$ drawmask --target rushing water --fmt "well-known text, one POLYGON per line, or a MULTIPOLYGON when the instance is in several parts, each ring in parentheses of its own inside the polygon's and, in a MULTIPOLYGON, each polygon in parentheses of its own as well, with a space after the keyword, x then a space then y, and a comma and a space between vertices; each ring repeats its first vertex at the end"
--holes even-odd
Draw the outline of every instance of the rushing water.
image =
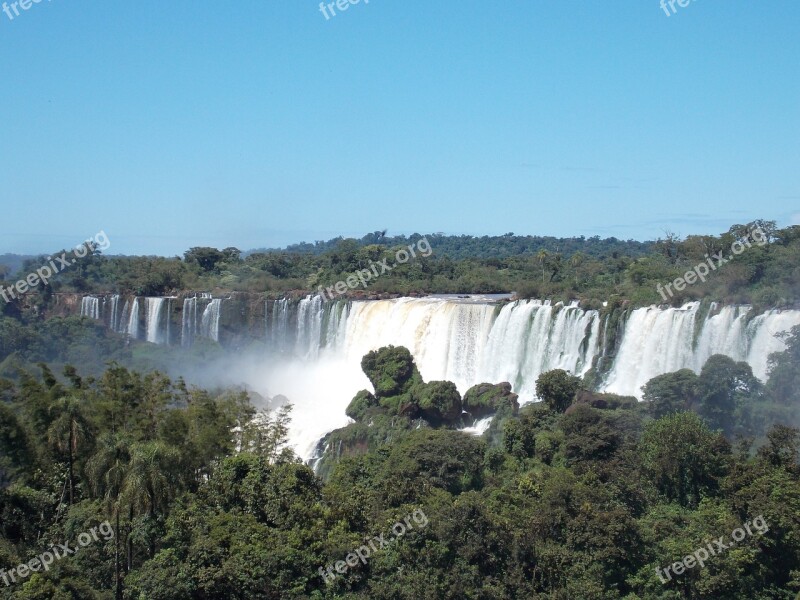
MULTIPOLYGON (((641 397, 641 387, 652 377, 686 367, 698 372, 712 354, 722 354, 750 363, 755 375, 766 380, 769 354, 784 349, 785 344, 776 334, 800 324, 800 310, 770 311, 754 316, 748 306, 705 307, 694 301, 680 308, 646 307, 633 310, 609 332, 609 317, 577 306, 534 300, 522 300, 498 304, 484 298, 427 297, 372 301, 347 301, 323 302, 319 296, 266 301, 259 331, 242 331, 260 321, 243 319, 238 323, 226 322, 245 310, 223 311, 226 300, 202 294, 183 299, 179 344, 189 348, 198 336, 219 342, 223 321, 226 335, 261 340, 268 352, 257 360, 258 368, 244 379, 265 395, 286 394, 295 405, 292 438, 300 455, 310 457, 316 441, 325 433, 348 422, 343 412, 357 390, 371 387, 359 366, 364 353, 389 345, 408 347, 425 381, 452 380, 462 393, 476 383, 509 381, 522 404, 535 399, 535 381, 541 373, 559 367, 581 376, 598 363, 605 374, 599 390, 641 397)), ((90 296, 81 301, 81 314, 106 321, 111 327, 132 337, 160 344, 171 343, 172 298, 144 298, 145 310, 140 310, 140 298, 128 298, 120 311, 120 298, 100 300, 90 296)), ((474 433, 488 426, 488 421, 474 426, 474 433)))

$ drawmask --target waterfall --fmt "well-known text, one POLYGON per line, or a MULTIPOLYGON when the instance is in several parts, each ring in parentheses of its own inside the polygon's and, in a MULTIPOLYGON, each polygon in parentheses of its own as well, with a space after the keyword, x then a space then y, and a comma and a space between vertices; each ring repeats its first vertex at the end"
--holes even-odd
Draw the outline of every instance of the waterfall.
POLYGON ((509 381, 524 401, 534 398, 536 380, 541 373, 552 369, 561 368, 582 376, 590 368, 599 348, 600 320, 598 312, 583 310, 575 304, 568 306, 525 300, 505 304, 496 315, 495 305, 438 298, 404 299, 374 302, 354 302, 346 319, 346 332, 332 346, 332 351, 343 351, 350 360, 359 360, 367 352, 389 344, 406 346, 411 351, 424 379, 453 381, 462 393, 476 383, 509 381))
MULTIPOLYGON (((309 296, 294 304, 296 315, 287 301, 274 301, 268 322, 267 336, 273 348, 280 348, 286 339, 294 348, 295 357, 313 360, 336 356, 344 358, 348 363, 357 366, 365 353, 387 345, 403 345, 410 350, 425 380, 452 380, 462 393, 476 383, 509 381, 522 402, 535 399, 535 381, 542 372, 561 368, 582 377, 609 346, 608 317, 601 318, 597 311, 581 309, 577 303, 566 305, 536 300, 521 300, 501 305, 451 298, 405 298, 377 301, 341 301, 324 304, 319 296, 309 296)), ((699 301, 676 308, 646 307, 633 310, 622 326, 615 355, 601 391, 641 397, 641 387, 654 376, 686 368, 699 372, 709 357, 719 353, 750 364, 757 378, 766 380, 768 354, 782 350, 785 343, 774 335, 800 323, 800 311, 769 311, 752 319, 750 306, 712 306, 702 318, 699 301)))
POLYGON ((168 321, 168 314, 164 314, 164 307, 167 302, 167 298, 155 298, 149 297, 145 299, 146 301, 146 341, 157 344, 164 344, 168 342, 168 337, 166 333, 166 325, 164 317, 166 316, 168 321))
POLYGON ((347 320, 350 312, 351 303, 346 301, 338 301, 328 306, 329 308, 323 317, 323 334, 322 345, 330 347, 337 347, 345 337, 346 333, 347 320))
POLYGON ((317 295, 312 296, 310 295, 300 301, 297 317, 297 326, 296 355, 307 358, 317 358, 322 345, 322 341, 321 337, 323 316, 323 302, 321 296, 317 295))
POLYGON ((118 333, 128 333, 128 325, 130 317, 130 301, 126 299, 122 312, 119 325, 118 333))
POLYGON ((474 435, 479 436, 483 435, 487 431, 491 425, 492 420, 494 419, 494 415, 487 417, 483 418, 475 422, 473 426, 461 428, 460 431, 474 435))
POLYGON ((309 295, 297 302, 285 298, 265 303, 265 338, 270 352, 308 359, 317 358, 326 347, 334 346, 344 337, 351 301, 341 300, 325 303, 319 295, 309 295))
MULTIPOLYGON (((295 405, 290 438, 301 456, 310 457, 320 438, 327 432, 348 422, 343 410, 358 390, 371 387, 360 367, 363 355, 386 345, 408 347, 425 381, 452 380, 462 394, 477 383, 509 381, 521 404, 535 400, 535 382, 541 373, 560 368, 582 376, 602 359, 608 367, 599 390, 641 397, 641 386, 657 375, 687 367, 698 372, 712 354, 724 354, 748 362, 761 380, 767 376, 767 356, 786 347, 775 334, 800 324, 800 311, 769 311, 755 317, 750 306, 706 306, 694 301, 680 308, 644 307, 633 310, 619 321, 612 315, 582 308, 575 302, 567 304, 536 300, 520 300, 497 304, 485 298, 427 297, 372 301, 350 300, 323 301, 318 295, 298 299, 269 300, 264 303, 263 334, 260 326, 250 337, 264 339, 269 353, 255 387, 263 386, 264 395, 286 394, 295 405)), ((184 299, 182 330, 184 345, 196 334, 218 341, 222 300, 204 296, 184 299)), ((491 421, 484 420, 469 430, 481 434, 491 421)))
MULTIPOLYGON (((476 383, 509 381, 523 403, 535 399, 535 383, 540 373, 560 368, 582 376, 603 357, 605 377, 599 387, 601 391, 641 397, 643 385, 655 376, 685 368, 699 372, 710 356, 720 353, 749 364, 758 378, 767 380, 769 354, 785 349, 785 342, 775 335, 800 324, 800 310, 771 310, 755 316, 750 306, 722 306, 690 302, 677 309, 653 306, 634 309, 619 321, 577 305, 535 300, 521 300, 497 304, 485 298, 427 297, 372 301, 338 300, 326 303, 319 295, 270 301, 264 303, 264 331, 251 332, 251 337, 264 339, 272 360, 279 356, 308 365, 336 359, 347 366, 346 380, 366 386, 359 367, 363 354, 387 345, 406 346, 412 353, 424 380, 452 380, 462 393, 476 383)), ((120 295, 81 297, 80 315, 103 321, 113 330, 157 344, 169 344, 172 340, 172 298, 145 298, 142 311, 139 297, 128 298, 121 309, 120 295)), ((180 333, 182 346, 190 347, 198 335, 219 342, 223 300, 204 293, 184 298, 180 333)))
POLYGON ((100 298, 90 296, 82 297, 80 315, 88 317, 92 319, 99 320, 101 319, 100 303, 100 298))
POLYGON ((112 331, 119 332, 120 324, 119 305, 120 295, 115 294, 103 299, 103 312, 107 317, 107 324, 112 331))
POLYGON ((126 310, 129 310, 129 314, 127 321, 127 325, 125 332, 130 337, 137 340, 139 336, 139 303, 138 298, 134 297, 129 308, 126 302, 126 310))
POLYGON ((790 311, 770 310, 754 318, 747 326, 742 337, 747 343, 747 351, 745 360, 752 366, 755 375, 765 381, 768 374, 768 359, 770 354, 785 350, 787 344, 780 338, 776 337, 776 334, 787 332, 795 326, 800 325, 800 311, 790 311))
POLYGON ((172 318, 171 318, 173 307, 173 303, 174 297, 167 297, 166 300, 167 309, 166 310, 166 328, 165 343, 170 345, 172 338, 172 318))
POLYGON ((201 318, 200 335, 218 342, 219 340, 219 327, 222 299, 211 299, 210 303, 206 306, 201 318))
POLYGON ((188 297, 184 299, 182 316, 181 333, 181 342, 183 347, 191 347, 198 331, 197 326, 197 296, 192 297, 188 297))
POLYGON ((634 310, 626 323, 616 359, 604 385, 604 391, 641 397, 641 387, 655 376, 685 368, 699 372, 707 359, 714 354, 724 354, 738 361, 747 361, 756 376, 764 381, 767 377, 767 362, 769 354, 783 350, 786 344, 774 335, 800 324, 800 311, 769 311, 748 321, 750 307, 725 307, 718 311, 716 305, 712 305, 708 315, 698 327, 699 302, 691 302, 680 308, 645 307, 634 310))
POLYGON ((267 318, 267 339, 269 347, 274 351, 280 352, 284 352, 288 349, 289 339, 289 320, 290 304, 288 299, 284 298, 273 301, 272 312, 269 311, 269 302, 265 307, 265 315, 267 318))

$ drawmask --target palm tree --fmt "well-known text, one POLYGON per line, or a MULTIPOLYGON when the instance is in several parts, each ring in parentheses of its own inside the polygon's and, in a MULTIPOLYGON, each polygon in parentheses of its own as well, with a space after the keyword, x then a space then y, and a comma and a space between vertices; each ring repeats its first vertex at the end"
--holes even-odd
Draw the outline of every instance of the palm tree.
POLYGON ((115 600, 122 600, 122 589, 120 539, 120 504, 119 499, 127 474, 130 461, 129 442, 119 434, 107 433, 99 438, 97 450, 87 463, 86 471, 91 489, 95 498, 102 499, 107 510, 115 522, 115 600))
POLYGON ((575 282, 576 286, 578 285, 579 269, 586 259, 586 255, 579 251, 571 256, 568 262, 570 266, 574 269, 575 273, 575 282))
MULTIPOLYGON (((122 600, 121 552, 120 547, 122 530, 120 526, 121 516, 124 511, 128 522, 126 526, 126 571, 132 570, 133 554, 133 521, 136 516, 144 514, 152 518, 161 510, 166 508, 169 501, 174 495, 180 456, 176 449, 160 441, 132 443, 120 433, 110 433, 99 438, 97 450, 87 464, 87 475, 95 498, 102 499, 116 526, 115 555, 115 599, 122 600)), ((155 555, 155 547, 152 540, 150 546, 150 558, 155 555)))
POLYGON ((79 400, 73 397, 64 397, 53 408, 59 415, 51 422, 47 432, 47 440, 59 453, 66 454, 68 459, 68 478, 69 500, 70 505, 74 504, 74 465, 78 449, 90 436, 90 426, 83 414, 79 400))
POLYGON ((542 269, 542 283, 545 283, 545 264, 549 254, 545 249, 540 249, 536 255, 536 257, 540 262, 542 269))
POLYGON ((180 454, 176 449, 160 441, 134 443, 130 448, 131 458, 128 471, 123 484, 120 496, 124 503, 133 507, 135 513, 155 516, 161 508, 165 508, 172 494, 174 479, 170 476, 174 471, 180 459, 180 454))
MULTIPOLYGON (((152 519, 162 510, 166 509, 171 498, 175 495, 180 479, 179 473, 181 456, 177 449, 160 441, 134 443, 130 448, 131 458, 120 493, 120 503, 129 508, 129 517, 132 523, 134 516, 145 515, 152 519)), ((129 534, 128 553, 129 569, 131 560, 132 542, 129 534)), ((151 537, 150 548, 150 558, 155 555, 154 541, 151 537)))

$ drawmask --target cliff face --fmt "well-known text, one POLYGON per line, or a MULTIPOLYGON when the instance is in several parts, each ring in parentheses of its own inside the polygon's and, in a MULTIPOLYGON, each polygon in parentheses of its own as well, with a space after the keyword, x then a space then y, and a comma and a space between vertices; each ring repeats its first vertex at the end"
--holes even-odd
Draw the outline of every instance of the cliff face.
POLYGON ((63 316, 80 315, 81 303, 83 298, 83 294, 64 293, 56 293, 53 302, 49 310, 45 312, 45 317, 58 316, 63 316))
POLYGON ((44 314, 44 318, 85 315, 102 321, 113 330, 141 339, 172 345, 184 344, 184 338, 209 337, 228 347, 238 347, 246 345, 256 339, 263 341, 267 300, 264 294, 236 292, 218 298, 218 313, 214 314, 211 295, 205 293, 183 292, 174 296, 158 298, 144 298, 131 295, 105 294, 87 295, 72 293, 57 293, 44 314), (188 310, 194 310, 196 314, 184 314, 188 310))
POLYGON ((43 312, 43 318, 75 316, 88 316, 104 322, 109 328, 137 339, 171 345, 193 345, 195 338, 209 338, 229 348, 239 349, 270 340, 270 331, 274 342, 281 338, 291 344, 299 329, 307 332, 322 323, 309 322, 306 329, 302 319, 325 321, 325 312, 335 307, 339 309, 352 299, 375 300, 398 296, 394 294, 377 294, 355 293, 323 303, 318 296, 313 297, 302 291, 297 291, 277 300, 266 293, 248 292, 230 292, 222 294, 212 294, 205 292, 184 291, 172 296, 151 298, 125 294, 102 294, 56 293, 43 312))
POLYGON ((750 364, 756 377, 766 379, 768 355, 784 349, 785 343, 774 335, 800 324, 800 311, 789 310, 760 312, 748 306, 720 306, 693 302, 679 308, 653 306, 633 309, 614 303, 600 311, 583 308, 577 302, 567 305, 534 299, 493 304, 482 299, 456 298, 407 298, 362 302, 346 300, 325 301, 319 296, 271 299, 266 294, 238 292, 215 297, 207 293, 182 293, 171 297, 153 298, 114 295, 78 296, 71 294, 60 295, 50 304, 53 314, 88 316, 129 337, 164 345, 188 347, 205 338, 235 351, 260 346, 285 356, 312 360, 327 352, 357 362, 368 352, 386 345, 405 346, 411 351, 428 381, 452 381, 462 393, 477 383, 507 381, 521 398, 533 396, 537 375, 556 368, 588 377, 591 387, 623 396, 639 396, 642 386, 654 376, 688 367, 698 373, 710 356, 719 353, 750 364))

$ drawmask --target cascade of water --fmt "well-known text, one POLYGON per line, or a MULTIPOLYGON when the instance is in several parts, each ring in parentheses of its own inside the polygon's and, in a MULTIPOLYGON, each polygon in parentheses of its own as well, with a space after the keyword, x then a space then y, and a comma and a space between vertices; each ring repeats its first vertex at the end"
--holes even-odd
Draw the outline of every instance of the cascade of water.
POLYGON ((129 315, 127 322, 127 326, 125 331, 130 338, 139 339, 139 299, 135 296, 130 304, 129 315))
POLYGON ((181 342, 183 347, 190 347, 194 344, 194 339, 197 333, 197 296, 192 297, 188 297, 184 299, 182 316, 181 333, 181 342))
POLYGON ((576 305, 566 307, 537 301, 520 301, 507 304, 497 314, 493 305, 433 298, 415 299, 405 298, 378 302, 354 302, 347 316, 344 343, 335 344, 334 349, 341 349, 354 360, 367 352, 389 344, 406 346, 412 352, 425 380, 451 380, 463 392, 476 383, 509 381, 524 400, 531 400, 535 393, 535 381, 539 374, 550 369, 563 368, 582 375, 589 369, 598 350, 600 328, 598 312, 582 310, 576 305))
POLYGON ((287 298, 273 301, 272 311, 265 310, 266 315, 272 315, 267 324, 267 339, 272 350, 278 352, 285 352, 289 347, 289 318, 290 304, 287 298))
POLYGON ((158 298, 146 297, 146 319, 145 323, 146 335, 146 341, 157 344, 163 344, 167 342, 164 331, 165 330, 163 309, 166 303, 166 298, 158 298))
POLYGON ((483 435, 487 431, 490 426, 494 417, 493 415, 488 417, 483 418, 475 422, 472 426, 468 427, 461 428, 460 431, 474 435, 479 436, 483 435))
MULTIPOLYGON (((425 380, 452 380, 462 392, 477 383, 509 381, 523 403, 535 398, 535 381, 542 372, 558 368, 585 375, 597 357, 611 351, 608 315, 602 321, 597 311, 581 309, 577 303, 552 305, 549 301, 521 300, 500 305, 452 298, 405 298, 377 301, 323 301, 320 296, 308 296, 298 301, 283 299, 273 301, 265 309, 266 339, 271 350, 311 361, 335 355, 357 368, 364 354, 389 344, 409 347, 425 380)), ((640 397, 642 386, 654 376, 688 367, 698 373, 711 355, 722 354, 749 363, 758 378, 766 380, 769 354, 782 350, 786 344, 774 335, 800 324, 800 311, 769 311, 753 317, 750 306, 711 306, 705 314, 699 302, 691 302, 679 308, 646 307, 635 309, 620 323, 616 351, 601 390, 640 397)), ((118 294, 103 299, 89 295, 81 299, 81 315, 108 321, 110 327, 129 336, 163 344, 171 342, 171 298, 145 298, 144 322, 137 297, 126 300, 121 311, 118 294)), ((184 300, 181 328, 182 345, 190 346, 197 334, 219 342, 222 301, 205 293, 184 300)))
POLYGON ((166 320, 166 326, 165 343, 169 345, 172 340, 172 319, 173 301, 177 298, 171 297, 166 297, 166 315, 165 313, 166 320))
POLYGON ((80 316, 86 316, 92 319, 101 320, 100 302, 99 298, 91 296, 82 297, 80 316))
POLYGON ((742 343, 745 339, 745 330, 750 307, 727 306, 716 312, 717 305, 713 303, 703 324, 697 343, 691 368, 699 372, 709 357, 715 354, 726 354, 735 360, 740 361, 747 359, 747 347, 742 343))
POLYGON ((800 311, 769 311, 748 321, 750 307, 725 307, 718 311, 712 306, 695 339, 696 320, 700 304, 694 301, 679 308, 667 308, 647 307, 634 310, 625 325, 618 353, 604 386, 604 391, 641 397, 641 387, 655 376, 689 367, 698 373, 707 359, 714 354, 724 354, 736 360, 743 360, 750 364, 755 375, 763 380, 767 378, 768 358, 769 354, 783 350, 786 344, 774 335, 800 324, 800 311))
POLYGON ((309 295, 301 300, 298 307, 297 320, 296 354, 301 357, 314 358, 318 356, 321 348, 321 338, 323 315, 323 302, 320 295, 309 295))
POLYGON ((119 305, 120 295, 115 294, 103 299, 103 311, 107 316, 109 329, 118 333, 120 325, 119 305))
MULTIPOLYGON (((200 328, 200 335, 207 338, 219 342, 219 328, 222 299, 212 299, 206 307, 202 314, 200 328)), ((205 294, 203 297, 206 298, 205 294)))
POLYGON ((130 317, 130 311, 131 305, 130 301, 126 299, 123 308, 121 315, 119 326, 118 333, 128 333, 128 325, 130 317))
MULTIPOLYGON (((700 369, 710 355, 721 353, 749 363, 761 379, 766 373, 768 355, 785 347, 774 334, 800 324, 800 311, 771 311, 753 318, 749 307, 713 307, 701 318, 700 303, 690 303, 680 308, 647 307, 634 310, 612 331, 607 330, 612 322, 609 314, 601 318, 597 311, 581 309, 577 303, 566 305, 536 300, 520 300, 500 305, 454 298, 405 298, 377 301, 346 301, 326 302, 310 296, 299 301, 279 300, 272 303, 265 318, 269 344, 276 352, 284 348, 303 361, 290 361, 273 374, 273 385, 296 401, 292 438, 303 455, 308 457, 323 433, 341 425, 346 405, 358 390, 370 386, 360 369, 361 358, 368 352, 389 345, 408 347, 425 381, 452 380, 462 393, 476 383, 509 381, 523 403, 535 400, 535 383, 540 373, 559 368, 583 376, 601 355, 611 362, 602 390, 627 395, 641 396, 641 386, 654 376, 683 368, 700 369), (324 395, 327 399, 323 410, 318 399, 324 395)), ((482 433, 491 420, 485 419, 468 430, 482 433)))
POLYGON ((580 376, 588 371, 599 351, 600 333, 600 319, 597 311, 586 311, 573 304, 569 306, 557 305, 535 301, 521 301, 504 306, 490 330, 487 350, 482 355, 481 381, 510 381, 524 402, 535 396, 535 382, 541 373, 554 369, 563 369, 580 376))
POLYGON ((742 342, 747 348, 744 358, 753 369, 754 375, 765 381, 768 376, 768 362, 770 354, 786 350, 786 342, 776 335, 790 331, 794 327, 800 325, 800 311, 792 310, 783 311, 777 310, 770 310, 752 319, 745 328, 741 336, 742 342))
POLYGON ((350 310, 350 301, 338 300, 328 304, 324 318, 324 333, 323 346, 330 348, 337 348, 343 341, 345 337, 347 320, 350 310))

